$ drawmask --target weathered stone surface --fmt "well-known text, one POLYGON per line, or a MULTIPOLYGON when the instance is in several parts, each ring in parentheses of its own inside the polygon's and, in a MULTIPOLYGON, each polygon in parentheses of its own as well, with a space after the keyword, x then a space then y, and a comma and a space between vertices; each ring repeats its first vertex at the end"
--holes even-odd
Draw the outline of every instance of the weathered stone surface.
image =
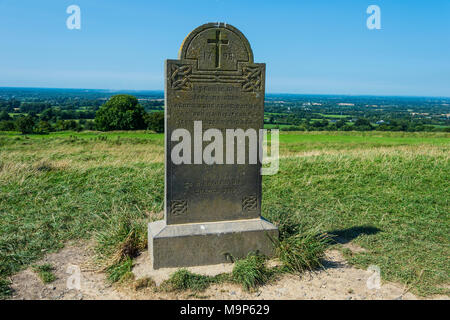
POLYGON ((190 224, 166 225, 164 221, 160 221, 149 224, 149 236, 152 240, 152 246, 149 246, 149 251, 152 262, 153 268, 204 265, 231 262, 230 257, 239 258, 245 257, 250 251, 258 251, 263 254, 270 256, 273 250, 271 238, 273 239, 278 237, 278 231, 272 224, 262 219, 251 219, 249 220, 239 220, 223 222, 212 222, 201 224, 190 224))
MULTIPOLYGON (((194 143, 196 136, 211 128, 219 129, 225 138, 227 129, 254 129, 258 131, 263 128, 264 108, 265 64, 254 63, 252 50, 247 40, 241 32, 232 26, 221 23, 210 23, 201 26, 191 32, 183 42, 179 54, 179 60, 166 60, 165 95, 166 104, 165 131, 165 221, 160 221, 149 225, 149 248, 154 267, 199 265, 224 262, 223 251, 235 252, 235 257, 243 257, 250 251, 258 249, 269 255, 271 251, 271 245, 268 235, 277 236, 277 228, 261 218, 261 162, 249 163, 251 155, 247 147, 244 164, 237 164, 237 150, 234 151, 233 164, 229 164, 224 150, 223 158, 218 161, 224 164, 204 164, 201 151, 211 142, 194 143), (172 133, 180 127, 190 132, 192 140, 190 164, 174 164, 171 159, 171 151, 178 142, 171 141, 172 133), (195 121, 201 121, 202 131, 198 132, 195 121), (198 234, 200 226, 204 226, 209 231, 198 234)), ((246 138, 247 144, 251 138, 246 138)))
MULTIPOLYGON (((194 121, 202 121, 203 130, 214 128, 221 129, 224 135, 224 130, 240 128, 245 130, 249 128, 260 129, 263 125, 264 86, 265 64, 253 64, 253 55, 249 43, 239 31, 230 25, 218 24, 206 24, 194 30, 184 41, 179 54, 179 60, 168 60, 166 66, 166 104, 167 108, 166 127, 166 220, 168 224, 256 218, 260 216, 261 192, 260 164, 229 164, 225 165, 191 164, 174 165, 170 159, 170 151, 177 142, 172 142, 170 138, 174 129, 186 128, 194 138, 194 121)), ((204 142, 201 151, 209 143, 204 142)))

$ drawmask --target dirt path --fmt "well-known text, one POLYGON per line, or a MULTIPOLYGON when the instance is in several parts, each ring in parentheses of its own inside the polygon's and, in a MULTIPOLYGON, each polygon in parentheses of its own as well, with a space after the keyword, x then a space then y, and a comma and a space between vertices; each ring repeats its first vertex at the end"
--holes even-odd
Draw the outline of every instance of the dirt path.
MULTIPOLYGON (((376 274, 372 271, 357 269, 347 264, 338 250, 328 250, 324 270, 312 273, 306 273, 301 276, 285 275, 275 282, 262 287, 258 291, 250 293, 243 291, 238 285, 230 284, 213 285, 205 291, 197 294, 193 294, 189 292, 175 293, 166 293, 156 292, 151 288, 136 290, 130 286, 118 286, 108 284, 104 274, 95 271, 89 264, 91 253, 86 244, 70 244, 57 253, 50 254, 38 263, 51 263, 55 268, 56 281, 45 285, 30 268, 11 277, 13 292, 12 299, 80 300, 117 299, 282 299, 345 299, 349 300, 374 299, 419 299, 414 295, 410 293, 401 285, 390 283, 384 283, 377 289, 376 274), (81 275, 78 288, 76 280, 78 269, 81 275)), ((143 253, 136 261, 136 265, 133 271, 137 278, 144 277, 148 259, 147 253, 143 253)), ((158 272, 156 281, 160 282, 171 273, 167 270, 158 272)), ((194 271, 205 273, 212 272, 198 267, 194 271)), ((448 299, 448 296, 436 296, 429 299, 448 299)), ((232 266, 228 265, 225 269, 216 271, 230 271, 232 266)))

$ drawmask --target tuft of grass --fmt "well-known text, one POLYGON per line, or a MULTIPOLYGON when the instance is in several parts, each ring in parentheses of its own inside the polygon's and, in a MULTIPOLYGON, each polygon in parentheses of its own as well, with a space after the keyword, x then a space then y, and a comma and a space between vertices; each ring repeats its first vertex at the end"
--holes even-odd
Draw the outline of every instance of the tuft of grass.
POLYGON ((147 234, 146 221, 140 213, 126 211, 121 214, 114 214, 107 219, 107 225, 104 230, 97 233, 95 250, 97 254, 97 258, 100 263, 104 265, 104 269, 108 275, 108 279, 112 282, 116 282, 123 279, 126 275, 129 278, 133 265, 132 258, 136 257, 139 253, 147 247, 147 234))
POLYGON ((184 268, 182 268, 173 273, 170 278, 166 280, 161 284, 161 288, 166 291, 179 291, 186 290, 199 291, 203 291, 209 287, 211 283, 216 282, 216 278, 212 277, 193 273, 184 268))
POLYGON ((49 172, 56 169, 55 168, 55 167, 50 161, 46 160, 41 160, 33 165, 34 169, 38 171, 49 172))
POLYGON ((329 241, 327 237, 323 235, 319 235, 315 232, 311 231, 299 233, 286 237, 275 242, 275 249, 277 258, 283 263, 283 267, 289 272, 302 272, 306 270, 311 271, 323 266, 321 262, 324 256, 325 251, 329 244, 329 241))
POLYGON ((266 267, 266 257, 256 253, 250 253, 246 258, 242 259, 236 261, 232 273, 232 277, 233 281, 242 285, 244 289, 248 291, 254 289, 259 286, 264 284, 270 279, 273 274, 271 270, 266 267))
POLYGON ((288 211, 277 211, 270 214, 270 221, 277 226, 279 233, 279 239, 282 240, 286 238, 290 237, 299 233, 307 227, 301 220, 299 216, 291 213, 288 211))
POLYGON ((308 230, 304 222, 302 222, 299 215, 289 213, 282 211, 273 212, 270 218, 279 230, 279 239, 273 239, 277 258, 283 263, 283 270, 277 271, 298 272, 302 272, 306 270, 313 270, 322 266, 321 261, 325 251, 329 244, 328 238, 324 235, 320 235, 318 229, 312 230, 308 230))
POLYGON ((32 266, 33 271, 37 273, 42 282, 46 284, 54 281, 58 278, 53 274, 54 268, 51 264, 45 264, 41 265, 36 265, 32 266))
POLYGON ((133 284, 134 290, 136 290, 137 291, 145 288, 156 287, 156 283, 155 282, 152 278, 148 277, 143 277, 145 278, 142 278, 135 280, 133 284))
POLYGON ((345 259, 348 260, 350 260, 353 255, 353 252, 348 248, 342 248, 342 254, 343 254, 345 259))
POLYGON ((0 278, 0 300, 5 299, 6 299, 11 296, 12 292, 12 290, 10 286, 11 285, 10 281, 6 279, 0 278))
POLYGON ((213 276, 209 276, 197 274, 193 273, 186 269, 182 268, 171 274, 170 278, 166 280, 161 284, 160 289, 164 291, 177 291, 190 290, 194 292, 199 292, 203 291, 208 288, 211 284, 215 284, 229 282, 233 281, 231 273, 223 273, 213 276))
POLYGON ((113 264, 108 266, 105 270, 107 274, 107 278, 110 282, 115 283, 113 282, 123 281, 130 278, 130 272, 132 275, 132 271, 133 263, 132 259, 128 257, 128 258, 122 261, 113 264))

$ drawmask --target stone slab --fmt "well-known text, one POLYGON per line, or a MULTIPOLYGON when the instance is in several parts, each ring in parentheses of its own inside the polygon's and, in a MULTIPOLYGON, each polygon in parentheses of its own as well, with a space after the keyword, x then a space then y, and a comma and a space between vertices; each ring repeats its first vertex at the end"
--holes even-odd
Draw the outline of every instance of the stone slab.
POLYGON ((245 257, 250 251, 257 251, 268 256, 272 256, 274 247, 271 239, 278 238, 278 230, 272 223, 260 218, 255 219, 221 222, 215 222, 188 224, 167 225, 163 220, 150 223, 148 227, 149 240, 149 253, 153 269, 172 267, 183 267, 226 263, 233 262, 229 259, 230 255, 236 259, 245 257))
POLYGON ((201 122, 202 132, 211 129, 219 130, 225 139, 226 130, 258 130, 263 128, 264 115, 265 63, 254 63, 252 50, 248 41, 240 31, 229 24, 219 23, 210 23, 198 27, 188 35, 181 47, 178 60, 167 59, 165 69, 165 195, 165 219, 167 224, 194 223, 258 218, 261 214, 261 162, 250 163, 247 149, 245 163, 237 163, 237 151, 235 151, 233 164, 226 163, 225 151, 218 163, 207 164, 203 161, 202 152, 211 142, 205 141, 195 142, 197 136, 203 137, 203 133, 196 131, 195 123, 201 122), (175 164, 172 160, 172 150, 181 142, 172 140, 173 132, 182 129, 190 133, 189 163, 175 164))

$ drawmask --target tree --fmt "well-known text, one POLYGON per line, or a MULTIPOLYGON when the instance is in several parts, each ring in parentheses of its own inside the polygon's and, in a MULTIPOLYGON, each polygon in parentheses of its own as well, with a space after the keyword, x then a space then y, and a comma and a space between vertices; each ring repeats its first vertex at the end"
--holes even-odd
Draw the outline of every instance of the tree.
POLYGON ((336 122, 336 126, 337 128, 341 128, 346 125, 346 121, 343 119, 341 119, 336 122))
POLYGON ((4 111, 0 112, 0 121, 4 121, 2 120, 7 121, 12 120, 12 119, 8 112, 4 111))
POLYGON ((15 131, 16 129, 16 127, 14 121, 10 120, 6 121, 2 120, 4 121, 0 121, 0 131, 15 131))
POLYGON ((358 118, 355 122, 354 124, 355 130, 362 131, 369 131, 373 130, 373 127, 368 119, 362 118, 358 118))
POLYGON ((47 108, 49 109, 45 109, 40 115, 40 120, 45 121, 51 121, 55 115, 53 108, 47 108))
POLYGON ((47 134, 53 130, 52 126, 46 121, 40 120, 42 121, 39 121, 36 127, 36 133, 43 134, 47 134))
POLYGON ((17 129, 23 133, 21 134, 28 134, 33 133, 34 128, 35 124, 33 117, 29 115, 26 116, 17 118, 16 123, 17 129))
POLYGON ((84 126, 84 130, 96 130, 96 126, 94 121, 89 120, 87 121, 86 122, 84 126))
POLYGON ((147 124, 147 128, 154 131, 158 133, 160 133, 164 132, 164 112, 154 112, 146 115, 145 118, 147 124))
POLYGON ((77 121, 73 120, 62 120, 62 130, 66 131, 67 130, 81 131, 81 127, 77 121))
POLYGON ((354 126, 369 126, 371 125, 369 120, 368 120, 364 118, 358 118, 355 122, 354 126))
POLYGON ((96 112, 95 120, 97 129, 102 131, 119 130, 130 130, 145 129, 147 124, 144 122, 145 111, 136 98, 130 95, 121 94, 113 96, 96 112))
POLYGON ((64 130, 64 121, 62 120, 57 120, 55 124, 55 129, 56 131, 60 131, 64 130))

